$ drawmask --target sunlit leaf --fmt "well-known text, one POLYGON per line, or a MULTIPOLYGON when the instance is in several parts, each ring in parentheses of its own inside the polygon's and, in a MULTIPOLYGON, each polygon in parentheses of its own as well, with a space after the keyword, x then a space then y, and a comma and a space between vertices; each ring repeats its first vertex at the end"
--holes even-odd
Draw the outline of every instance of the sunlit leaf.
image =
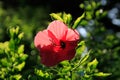
POLYGON ((64 60, 66 61, 63 61, 59 64, 63 64, 61 65, 66 66, 70 64, 68 60, 64 60))
POLYGON ((15 66, 15 69, 19 71, 21 71, 25 65, 25 62, 23 62, 15 66))
POLYGON ((72 20, 72 15, 71 14, 67 14, 67 23, 70 27, 70 23, 72 20))
POLYGON ((95 73, 92 75, 102 77, 106 77, 111 75, 111 73, 107 73, 100 72, 96 73, 95 73))
POLYGON ((0 60, 0 62, 2 66, 8 67, 12 64, 6 59, 8 58, 4 58, 0 60))
POLYGON ((18 36, 19 39, 22 39, 24 35, 23 31, 22 34, 21 32, 18 36))
POLYGON ((80 23, 80 21, 84 18, 85 14, 84 12, 81 16, 76 19, 72 27, 73 29, 77 28, 80 23))
POLYGON ((98 64, 98 63, 97 59, 92 60, 94 61, 88 63, 87 66, 90 70, 95 70, 98 64))
POLYGON ((63 22, 66 23, 67 23, 68 18, 66 13, 64 11, 63 16, 63 22))
POLYGON ((94 1, 92 1, 91 4, 93 8, 98 8, 96 6, 96 2, 94 1))
POLYGON ((21 77, 23 77, 19 74, 15 74, 17 75, 12 75, 10 76, 10 80, 20 80, 21 77))
POLYGON ((52 13, 49 15, 54 19, 58 20, 63 21, 63 20, 58 14, 52 13))
POLYGON ((76 50, 77 55, 83 54, 82 53, 85 49, 86 48, 85 41, 80 41, 82 42, 78 43, 78 46, 76 50))
POLYGON ((86 6, 86 10, 90 10, 93 9, 91 5, 92 4, 89 4, 86 6))
POLYGON ((18 48, 18 52, 19 54, 24 52, 24 45, 20 45, 18 48))
POLYGON ((25 61, 28 57, 28 55, 26 54, 20 54, 20 61, 25 61))
POLYGON ((80 8, 84 9, 82 8, 84 8, 84 4, 82 2, 80 5, 80 8))
POLYGON ((81 58, 80 64, 83 64, 89 57, 89 53, 87 53, 83 58, 82 56, 82 60, 81 58))

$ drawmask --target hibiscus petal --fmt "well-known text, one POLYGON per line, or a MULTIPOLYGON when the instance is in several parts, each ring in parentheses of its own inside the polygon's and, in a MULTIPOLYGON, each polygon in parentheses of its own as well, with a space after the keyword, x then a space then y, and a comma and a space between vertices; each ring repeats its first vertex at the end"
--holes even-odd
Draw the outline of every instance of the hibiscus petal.
POLYGON ((49 29, 48 32, 48 36, 51 37, 51 38, 56 45, 59 45, 59 41, 55 36, 49 29))
POLYGON ((58 59, 59 62, 64 61, 64 60, 71 60, 75 56, 75 50, 69 50, 67 49, 66 51, 59 52, 58 59), (68 50, 68 51, 67 50, 68 50))
POLYGON ((46 30, 38 32, 36 36, 35 37, 34 41, 35 47, 39 47, 37 46, 41 47, 46 46, 51 44, 50 37, 48 36, 48 32, 49 31, 46 30))
POLYGON ((58 57, 59 61, 68 60, 70 60, 75 56, 76 50, 75 50, 77 45, 77 41, 69 41, 65 42, 66 44, 66 48, 64 49, 59 52, 59 56, 58 57))
POLYGON ((65 35, 67 29, 68 29, 67 25, 65 25, 62 21, 56 20, 52 22, 51 22, 48 27, 47 29, 51 31, 56 37, 56 38, 60 40, 63 36, 64 35, 65 35))
POLYGON ((77 30, 69 29, 68 30, 66 38, 67 41, 74 41, 79 40, 80 36, 77 30))
POLYGON ((41 59, 41 63, 49 67, 52 66, 56 65, 57 63, 58 65, 58 56, 57 58, 58 55, 54 52, 52 48, 54 47, 50 45, 49 46, 45 46, 42 48, 41 49, 40 53, 41 59))

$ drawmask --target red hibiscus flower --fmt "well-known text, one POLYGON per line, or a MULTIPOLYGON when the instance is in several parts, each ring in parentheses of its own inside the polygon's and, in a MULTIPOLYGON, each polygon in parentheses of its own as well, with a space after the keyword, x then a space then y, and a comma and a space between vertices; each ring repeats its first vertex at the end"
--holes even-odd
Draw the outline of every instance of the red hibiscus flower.
POLYGON ((65 25, 62 21, 56 20, 52 22, 51 22, 46 30, 45 30, 38 32, 36 36, 35 35, 34 43, 36 48, 40 51, 41 63, 47 66, 53 66, 64 60, 71 60, 74 56, 76 52, 75 48, 76 48, 79 38, 79 33, 75 30, 68 28, 67 25, 65 25))

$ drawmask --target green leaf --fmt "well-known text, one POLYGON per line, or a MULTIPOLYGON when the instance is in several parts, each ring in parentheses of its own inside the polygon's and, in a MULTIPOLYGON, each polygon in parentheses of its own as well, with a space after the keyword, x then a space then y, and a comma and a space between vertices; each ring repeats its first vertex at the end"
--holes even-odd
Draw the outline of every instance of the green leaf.
POLYGON ((10 37, 13 38, 14 38, 15 29, 14 28, 10 28, 12 29, 9 29, 10 37))
POLYGON ((66 23, 67 23, 67 18, 68 20, 67 15, 64 11, 63 16, 63 22, 66 23))
POLYGON ((63 16, 63 22, 66 23, 70 28, 70 23, 72 19, 72 15, 70 14, 66 14, 64 11, 63 16))
POLYGON ((68 66, 70 64, 68 60, 66 60, 59 63, 63 65, 65 66, 68 66))
POLYGON ((24 35, 23 31, 22 34, 21 32, 18 36, 19 39, 22 39, 24 35))
POLYGON ((89 57, 89 53, 88 53, 83 57, 81 59, 80 64, 83 64, 89 57))
POLYGON ((85 56, 81 57, 80 64, 82 64, 89 58, 91 50, 89 50, 86 54, 85 56))
POLYGON ((96 17, 99 17, 100 15, 100 10, 97 10, 95 13, 96 17))
MULTIPOLYGON (((9 46, 9 42, 7 41, 3 43, 0 43, 0 49, 1 51, 5 51, 5 53, 8 53, 10 51, 9 46)), ((2 54, 3 54, 3 53, 2 52, 2 54)))
POLYGON ((15 74, 17 75, 12 75, 10 76, 10 80, 20 80, 21 77, 23 77, 19 74, 15 74))
POLYGON ((17 35, 19 32, 19 27, 16 27, 15 32, 17 35))
POLYGON ((23 62, 21 63, 16 66, 15 67, 16 70, 21 71, 25 65, 25 62, 23 62))
POLYGON ((85 7, 83 3, 81 3, 80 6, 80 8, 84 9, 83 8, 85 7))
POLYGON ((84 12, 81 16, 76 19, 72 27, 74 29, 78 26, 83 18, 84 18, 85 14, 84 12))
POLYGON ((86 19, 91 20, 93 16, 93 13, 91 12, 86 12, 86 19))
POLYGON ((78 43, 78 47, 85 45, 85 41, 80 41, 80 43, 78 43))
POLYGON ((102 77, 106 77, 111 75, 111 73, 107 73, 100 72, 96 73, 95 73, 92 75, 102 77))
POLYGON ((8 58, 4 58, 0 60, 0 65, 1 63, 3 67, 4 66, 8 67, 12 64, 6 59, 8 58))
POLYGON ((85 63, 85 61, 89 58, 89 54, 91 51, 91 50, 83 57, 82 57, 75 67, 70 71, 72 71, 76 69, 81 65, 84 63, 85 63))
POLYGON ((54 19, 62 21, 64 20, 60 17, 60 15, 53 13, 51 13, 50 16, 54 19))
POLYGON ((20 54, 24 52, 24 45, 20 45, 18 48, 18 54, 20 54))
POLYGON ((94 9, 96 8, 96 2, 94 1, 92 1, 91 4, 94 9))
POLYGON ((98 63, 97 59, 92 60, 94 61, 88 63, 87 67, 91 70, 95 70, 98 64, 98 63))
POLYGON ((9 47, 11 51, 15 51, 16 48, 14 39, 10 39, 9 46, 9 47))
POLYGON ((42 70, 35 69, 35 74, 39 76, 44 77, 44 74, 42 70))
POLYGON ((89 4, 86 6, 86 10, 92 10, 92 8, 91 4, 89 4))
POLYGON ((108 12, 106 11, 105 11, 102 13, 102 17, 105 17, 106 16, 108 12))
POLYGON ((86 26, 88 23, 88 21, 83 19, 80 23, 81 26, 86 26))
POLYGON ((72 20, 72 15, 71 14, 67 14, 67 24, 70 25, 70 23, 72 20))
POLYGON ((26 54, 21 54, 20 57, 20 61, 25 61, 27 59, 28 55, 26 54))
POLYGON ((71 70, 71 66, 66 66, 62 69, 62 73, 66 73, 65 74, 69 72, 71 70))
POLYGON ((78 46, 76 50, 77 55, 83 54, 82 53, 86 48, 85 41, 80 41, 82 42, 78 43, 78 46))

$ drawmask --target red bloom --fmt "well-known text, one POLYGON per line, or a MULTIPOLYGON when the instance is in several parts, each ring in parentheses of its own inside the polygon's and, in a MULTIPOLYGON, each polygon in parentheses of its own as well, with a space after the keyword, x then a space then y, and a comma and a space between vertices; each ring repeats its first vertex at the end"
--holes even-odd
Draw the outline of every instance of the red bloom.
POLYGON ((46 30, 45 30, 38 32, 36 36, 35 37, 34 41, 35 47, 38 47, 36 48, 40 51, 41 61, 44 65, 49 66, 53 66, 64 60, 71 60, 74 56, 76 52, 75 48, 76 48, 78 40, 79 40, 79 33, 75 30, 69 28, 62 22, 58 20, 54 20, 56 21, 51 22, 46 30))

